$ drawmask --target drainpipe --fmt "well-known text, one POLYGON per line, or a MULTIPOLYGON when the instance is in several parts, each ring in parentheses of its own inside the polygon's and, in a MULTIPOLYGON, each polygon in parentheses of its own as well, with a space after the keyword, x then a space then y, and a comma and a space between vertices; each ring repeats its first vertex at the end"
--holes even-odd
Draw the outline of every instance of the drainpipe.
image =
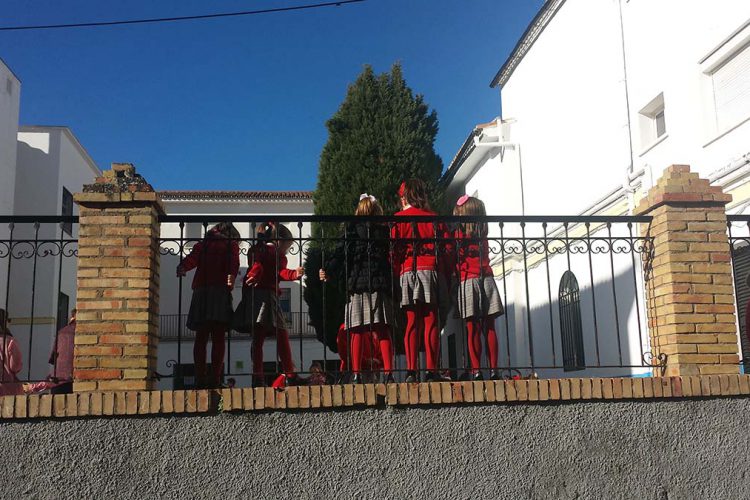
POLYGON ((501 142, 500 140, 487 142, 479 142, 483 134, 478 135, 473 138, 474 143, 474 147, 478 149, 483 148, 493 149, 500 148, 506 148, 518 151, 519 174, 521 193, 521 202, 522 216, 525 216, 525 202, 524 187, 522 163, 521 150, 521 144, 509 142, 501 142))

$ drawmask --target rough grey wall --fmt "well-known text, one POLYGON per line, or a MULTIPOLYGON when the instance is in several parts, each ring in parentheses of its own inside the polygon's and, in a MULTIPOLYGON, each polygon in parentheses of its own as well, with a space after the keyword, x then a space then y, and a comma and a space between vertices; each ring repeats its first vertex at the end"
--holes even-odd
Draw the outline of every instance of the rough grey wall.
POLYGON ((749 498, 750 398, 663 402, 607 402, 545 405, 450 406, 436 408, 376 409, 324 412, 233 414, 185 417, 51 420, 0 424, 0 449, 4 471, 0 489, 0 498, 299 498, 564 498, 631 498, 665 500, 688 498, 749 498))

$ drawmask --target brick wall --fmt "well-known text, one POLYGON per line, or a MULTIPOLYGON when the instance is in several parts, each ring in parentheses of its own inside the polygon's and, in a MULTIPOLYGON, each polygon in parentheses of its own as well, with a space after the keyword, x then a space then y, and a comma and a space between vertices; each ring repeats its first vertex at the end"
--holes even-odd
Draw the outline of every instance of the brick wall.
POLYGON ((158 343, 159 286, 158 217, 164 210, 155 192, 129 164, 113 164, 112 169, 73 197, 80 207, 77 315, 74 361, 74 391, 112 390, 144 390, 153 388, 151 377, 156 365, 156 351, 158 343))
POLYGON ((649 214, 654 217, 650 226, 641 228, 643 233, 653 238, 653 247, 646 262, 646 278, 647 307, 652 351, 655 356, 666 356, 666 369, 663 375, 737 374, 739 362, 730 249, 728 241, 725 205, 731 201, 731 196, 722 192, 721 187, 710 185, 708 180, 702 179, 685 165, 674 165, 668 168, 637 209, 638 214, 649 214))

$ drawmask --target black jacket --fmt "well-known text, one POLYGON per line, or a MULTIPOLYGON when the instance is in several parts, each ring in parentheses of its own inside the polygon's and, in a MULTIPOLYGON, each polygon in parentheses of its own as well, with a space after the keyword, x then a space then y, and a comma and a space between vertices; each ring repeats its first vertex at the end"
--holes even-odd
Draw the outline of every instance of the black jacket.
POLYGON ((326 261, 325 270, 329 276, 346 275, 347 294, 379 291, 390 295, 392 291, 392 269, 389 262, 390 242, 390 235, 387 226, 371 222, 369 229, 369 240, 367 223, 358 223, 347 224, 345 238, 338 243, 332 257, 326 261))

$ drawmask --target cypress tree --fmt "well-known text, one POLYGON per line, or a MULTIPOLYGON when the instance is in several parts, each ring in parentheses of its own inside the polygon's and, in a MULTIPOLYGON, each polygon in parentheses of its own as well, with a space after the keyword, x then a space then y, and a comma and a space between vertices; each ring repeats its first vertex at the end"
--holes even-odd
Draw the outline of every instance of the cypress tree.
MULTIPOLYGON (((395 63, 389 72, 376 75, 371 66, 366 65, 354 83, 349 86, 346 97, 336 112, 326 123, 329 135, 320 157, 317 186, 314 197, 314 207, 316 215, 352 215, 360 194, 366 192, 377 197, 387 215, 399 210, 397 194, 400 183, 407 178, 416 177, 425 181, 430 189, 433 208, 441 206, 442 194, 436 187, 443 168, 442 161, 434 150, 434 143, 438 130, 438 120, 436 112, 427 108, 422 95, 414 94, 405 81, 400 64, 395 63)), ((318 333, 318 338, 335 351, 337 329, 342 320, 345 301, 342 278, 326 285, 325 333, 323 330, 323 309, 322 286, 317 276, 326 246, 315 245, 310 250, 305 264, 307 277, 305 297, 309 307, 311 322, 318 333)), ((319 237, 323 231, 326 237, 341 235, 341 228, 323 227, 318 225, 313 228, 313 234, 319 237)))

